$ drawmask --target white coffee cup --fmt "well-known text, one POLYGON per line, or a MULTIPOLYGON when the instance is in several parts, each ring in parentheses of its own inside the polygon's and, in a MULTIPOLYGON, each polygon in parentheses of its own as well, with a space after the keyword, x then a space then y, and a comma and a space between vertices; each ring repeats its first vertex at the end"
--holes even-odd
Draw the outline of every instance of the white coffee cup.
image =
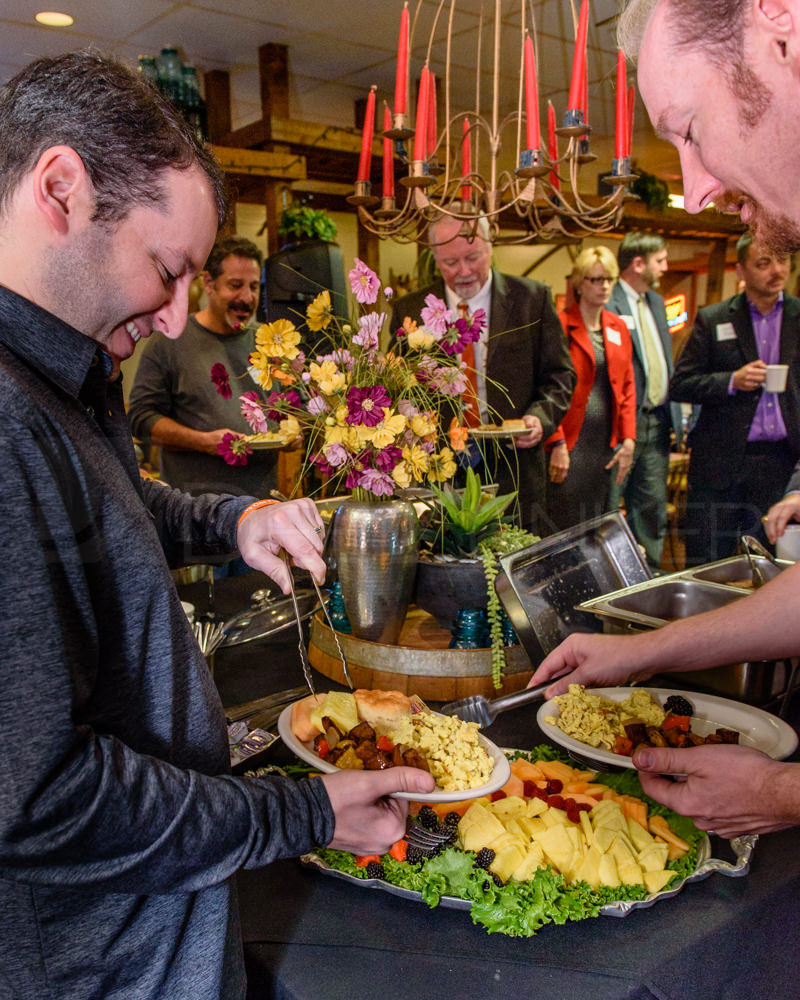
POLYGON ((776 540, 776 554, 779 559, 790 561, 796 561, 800 560, 800 524, 788 524, 785 529, 783 534, 776 540))
POLYGON ((784 364, 777 364, 773 365, 767 365, 765 387, 768 392, 781 393, 785 391, 789 366, 784 364))

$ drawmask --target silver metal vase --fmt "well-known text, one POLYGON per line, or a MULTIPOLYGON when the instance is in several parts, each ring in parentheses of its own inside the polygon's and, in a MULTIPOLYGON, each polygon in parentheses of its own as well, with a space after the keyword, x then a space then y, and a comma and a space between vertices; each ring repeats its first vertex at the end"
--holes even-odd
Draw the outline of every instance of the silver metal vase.
POLYGON ((332 550, 336 563, 346 612, 355 636, 362 639, 389 644, 397 643, 411 597, 416 572, 420 527, 414 507, 410 502, 399 500, 372 503, 349 498, 338 507, 333 525, 332 550))

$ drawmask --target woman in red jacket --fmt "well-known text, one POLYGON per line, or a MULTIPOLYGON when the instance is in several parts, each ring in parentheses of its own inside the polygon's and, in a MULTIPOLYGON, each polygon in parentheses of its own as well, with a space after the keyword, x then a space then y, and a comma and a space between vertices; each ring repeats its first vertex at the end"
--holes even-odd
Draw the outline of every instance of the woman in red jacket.
POLYGON ((575 303, 560 315, 577 377, 570 408, 556 432, 545 442, 549 453, 548 514, 553 530, 560 530, 607 512, 612 474, 621 484, 631 464, 635 444, 636 410, 631 338, 625 322, 604 308, 619 273, 615 257, 606 247, 598 246, 584 249, 576 259, 570 277, 575 303))

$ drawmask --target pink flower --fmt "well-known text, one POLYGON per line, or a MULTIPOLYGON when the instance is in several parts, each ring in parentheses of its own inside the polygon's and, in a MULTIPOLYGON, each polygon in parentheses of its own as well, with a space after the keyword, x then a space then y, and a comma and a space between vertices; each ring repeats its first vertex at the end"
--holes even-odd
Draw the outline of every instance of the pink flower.
POLYGON ((268 430, 268 426, 266 418, 262 409, 259 397, 256 392, 244 392, 240 397, 241 410, 242 414, 252 429, 256 433, 263 433, 268 430))
POLYGON ((394 483, 389 475, 376 469, 368 469, 359 478, 357 485, 367 490, 377 496, 391 496, 394 492, 394 483))
POLYGON ((355 266, 348 275, 352 291, 357 301, 362 304, 372 304, 376 302, 380 288, 380 282, 376 274, 358 258, 355 258, 355 266))
POLYGON ((329 411, 330 407, 325 399, 322 395, 311 396, 306 404, 306 411, 313 416, 319 416, 324 413, 329 411))
POLYGON ((379 334, 385 320, 385 313, 370 313, 359 318, 359 332, 352 338, 352 342, 369 350, 377 350, 379 345, 379 334))
POLYGON ((392 287, 386 286, 384 289, 384 295, 387 300, 389 300, 394 296, 394 291, 392 287))
POLYGON ((268 419, 277 422, 285 415, 290 408, 299 409, 302 405, 302 401, 300 396, 296 390, 288 390, 284 392, 271 392, 267 398, 267 403, 270 407, 266 414, 268 419))
POLYGON ((431 387, 437 390, 446 396, 455 397, 463 395, 467 388, 468 382, 467 377, 463 369, 454 366, 450 367, 439 367, 431 374, 430 383, 431 387))
POLYGON ((373 460, 375 467, 381 471, 389 473, 402 458, 402 450, 394 445, 391 445, 375 453, 373 460))
POLYGON ((409 418, 415 416, 419 413, 419 409, 409 400, 400 400, 397 404, 396 409, 398 413, 409 418))
POLYGON ((448 310, 445 302, 431 293, 425 299, 425 305, 422 309, 420 314, 424 325, 436 336, 441 336, 445 334, 451 317, 450 311, 448 310))
POLYGON ((330 476, 334 475, 336 471, 334 467, 329 464, 322 453, 317 453, 309 456, 310 461, 315 465, 316 465, 322 475, 326 476, 330 476))
POLYGON ((334 443, 325 448, 325 458, 330 465, 335 468, 339 468, 347 462, 350 456, 348 450, 340 443, 334 443))
POLYGON ((252 450, 245 439, 241 436, 230 433, 224 436, 221 443, 218 444, 217 449, 218 454, 222 456, 227 464, 235 466, 238 465, 247 465, 249 455, 252 454, 252 450))
POLYGON ((391 399, 384 387, 379 385, 365 388, 352 386, 348 389, 346 399, 348 408, 347 423, 352 424, 362 424, 369 427, 376 427, 384 418, 383 408, 391 406, 391 399))
POLYGON ((211 368, 211 380, 217 387, 217 391, 222 397, 227 399, 232 397, 232 391, 229 382, 229 377, 226 367, 221 363, 214 363, 211 368))

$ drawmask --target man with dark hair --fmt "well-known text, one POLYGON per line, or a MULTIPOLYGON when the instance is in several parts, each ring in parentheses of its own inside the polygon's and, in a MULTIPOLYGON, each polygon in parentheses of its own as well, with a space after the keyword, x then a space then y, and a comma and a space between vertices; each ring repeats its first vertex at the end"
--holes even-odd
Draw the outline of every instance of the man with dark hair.
POLYGON ((441 217, 431 224, 429 236, 434 256, 442 277, 433 284, 394 302, 390 329, 397 331, 406 316, 418 322, 427 296, 432 295, 444 300, 455 317, 461 304, 472 315, 480 308, 487 315, 487 324, 474 353, 480 421, 492 423, 512 418, 521 419, 528 430, 501 448, 485 448, 482 470, 485 481, 497 481, 501 492, 518 489, 518 510, 522 527, 544 535, 552 530, 546 516, 546 467, 543 443, 556 429, 568 409, 576 377, 561 325, 546 285, 527 279, 503 274, 491 267, 492 248, 486 218, 477 219, 474 230, 451 218, 441 217))
POLYGON ((235 236, 217 241, 209 257, 202 277, 208 304, 189 317, 184 333, 176 340, 156 334, 144 345, 130 397, 129 417, 134 436, 161 446, 161 479, 196 496, 210 491, 265 496, 277 487, 277 450, 257 450, 248 456, 247 465, 229 465, 217 449, 227 435, 252 434, 252 429, 242 414, 238 391, 226 397, 220 394, 211 380, 212 365, 220 364, 237 377, 247 372, 250 355, 255 348, 255 315, 259 298, 262 254, 250 240, 235 236))
POLYGON ((612 292, 607 308, 620 316, 630 331, 633 343, 637 414, 636 445, 630 472, 623 484, 611 483, 611 506, 620 506, 623 496, 627 520, 638 542, 645 550, 647 561, 653 572, 659 572, 667 523, 666 496, 670 446, 670 428, 674 430, 677 442, 681 440, 681 415, 679 405, 671 406, 667 397, 667 388, 673 368, 672 351, 663 298, 656 290, 667 267, 668 250, 664 239, 656 233, 633 231, 625 235, 618 249, 619 279, 612 292))
POLYGON ((186 323, 189 285, 207 257, 224 210, 220 171, 173 109, 134 73, 103 57, 82 54, 37 60, 0 90, 0 179, 0 442, 4 461, 0 513, 4 558, 0 567, 0 727, 4 779, 0 783, 0 993, 18 1000, 113 998, 120 1000, 242 1000, 246 988, 232 874, 327 843, 363 854, 386 850, 403 833, 407 803, 385 797, 401 789, 423 799, 433 786, 431 775, 405 768, 331 775, 304 782, 231 778, 224 714, 212 679, 178 600, 167 560, 236 551, 288 590, 290 577, 280 551, 322 580, 321 521, 312 500, 266 506, 249 497, 207 495, 196 499, 139 476, 115 365, 155 329, 176 339, 186 323), (98 190, 116 192, 98 213, 98 190))
POLYGON ((724 302, 700 309, 669 386, 672 399, 701 406, 699 417, 689 437, 691 456, 689 471, 685 540, 687 566, 725 558, 736 553, 741 534, 760 534, 762 514, 781 496, 800 452, 800 299, 783 294, 790 268, 790 257, 758 246, 748 232, 738 241, 736 270, 745 290, 724 302), (789 365, 785 392, 766 391, 767 365, 789 365))
MULTIPOLYGON (((797 56, 800 39, 800 5, 797 0, 698 3, 694 0, 632 0, 620 17, 620 42, 628 56, 639 56, 638 84, 656 130, 680 150, 686 209, 696 213, 714 202, 719 208, 739 211, 759 242, 783 254, 800 249, 800 199, 797 104, 799 92, 797 56)), ((533 675, 531 685, 553 680, 546 696, 562 693, 570 683, 613 686, 671 671, 694 670, 740 662, 784 659, 800 655, 800 565, 788 569, 751 595, 718 610, 693 616, 639 636, 623 637, 574 634, 549 655, 533 675)), ((633 759, 646 793, 724 838, 746 833, 765 833, 800 824, 800 763, 777 761, 747 746, 717 746, 638 750, 633 759)), ((775 524, 766 526, 774 535, 789 510, 778 504, 775 524)))

